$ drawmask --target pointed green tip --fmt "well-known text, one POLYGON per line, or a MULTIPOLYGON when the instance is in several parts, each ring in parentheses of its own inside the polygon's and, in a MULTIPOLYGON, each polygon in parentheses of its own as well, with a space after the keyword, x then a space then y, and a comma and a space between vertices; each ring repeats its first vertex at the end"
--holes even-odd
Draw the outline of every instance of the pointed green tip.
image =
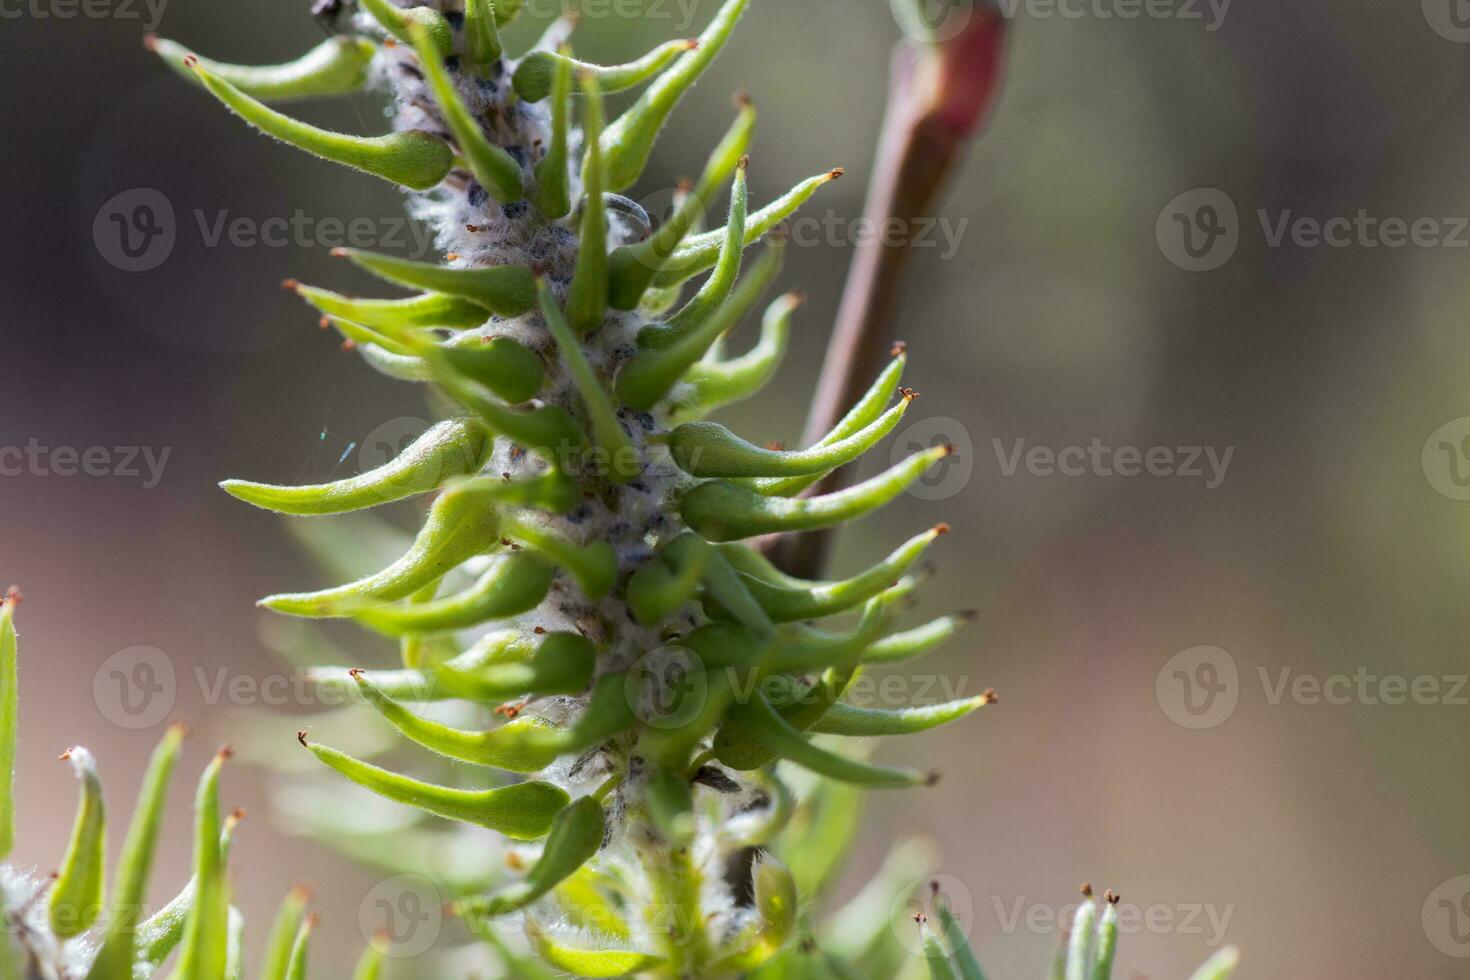
POLYGON ((301 617, 316 617, 330 614, 330 604, 317 599, 295 594, 278 594, 259 599, 256 606, 282 614, 301 617))
POLYGON ((192 71, 212 95, 248 123, 263 133, 320 158, 373 175, 414 190, 425 191, 437 186, 453 167, 454 153, 443 139, 422 130, 407 130, 376 137, 359 137, 320 128, 275 111, 211 70, 190 52, 182 58, 184 68, 192 71))

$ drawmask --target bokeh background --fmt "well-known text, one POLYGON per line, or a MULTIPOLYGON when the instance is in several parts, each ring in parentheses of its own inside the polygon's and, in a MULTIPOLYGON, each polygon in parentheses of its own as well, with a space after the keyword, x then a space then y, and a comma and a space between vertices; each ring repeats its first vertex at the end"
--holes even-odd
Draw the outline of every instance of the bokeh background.
MULTIPOLYGON (((964 724, 881 750, 946 772, 936 789, 877 797, 848 888, 868 875, 893 839, 931 834, 973 901, 973 940, 995 977, 1040 976, 1056 938, 1043 913, 1070 904, 1084 878, 1169 921, 1124 938, 1122 977, 1184 977, 1222 939, 1244 948, 1244 978, 1450 978, 1470 975, 1469 909, 1439 907, 1440 884, 1470 872, 1470 705, 1447 679, 1435 704, 1275 702, 1263 678, 1355 674, 1450 678, 1470 672, 1470 503, 1458 498, 1468 422, 1430 436, 1470 412, 1470 232, 1470 47, 1445 26, 1454 1, 1392 4, 1238 0, 1223 15, 1104 17, 1128 5, 1090 0, 1075 17, 1024 4, 1013 19, 1005 83, 990 123, 934 217, 961 231, 957 248, 918 252, 894 332, 910 343, 918 412, 970 450, 939 492, 915 495, 841 536, 836 567, 854 569, 933 521, 953 523, 921 611, 979 610, 970 632, 910 672, 1001 692, 1002 703, 964 724), (1088 446, 1095 437, 1112 446, 1233 449, 1225 479, 1006 473, 1000 457, 1016 446, 1088 446), (1155 233, 1166 204, 1195 188, 1219 188, 1238 209, 1238 249, 1213 272, 1177 268, 1155 233), (1356 216, 1438 219, 1442 242, 1392 247, 1357 235, 1343 247, 1272 246, 1259 218, 1356 216), (1178 725, 1170 658, 1199 646, 1220 647, 1237 669, 1234 712, 1206 729, 1178 725)), ((20 860, 47 870, 60 860, 75 789, 57 754, 75 742, 98 752, 119 825, 158 729, 128 730, 98 708, 93 681, 108 657, 139 644, 163 650, 179 676, 173 715, 194 721, 186 769, 197 769, 236 722, 195 680, 280 675, 255 597, 326 582, 279 523, 216 490, 224 476, 311 481, 357 471, 361 444, 384 422, 425 414, 420 392, 369 372, 276 284, 287 275, 345 290, 372 288, 312 240, 280 247, 209 244, 197 218, 389 218, 400 211, 392 190, 259 139, 143 51, 149 13, 64 19, 28 3, 8 6, 0 36, 10 88, 0 114, 1 446, 144 447, 166 459, 161 478, 26 473, 0 479, 0 577, 24 587, 20 860), (131 274, 106 261, 93 222, 108 199, 137 187, 158 190, 175 211, 177 242, 163 265, 131 274)), ((696 171, 741 87, 762 107, 751 182, 758 200, 837 163, 849 169, 806 213, 848 223, 860 214, 897 28, 879 0, 758 0, 731 48, 679 112, 640 194, 696 171)), ((354 910, 376 880, 273 819, 263 771, 242 763, 227 774, 227 798, 249 808, 234 871, 256 944, 278 895, 304 877, 322 892, 321 962, 342 962, 361 943, 354 910)), ((784 281, 808 294, 780 382, 723 419, 754 438, 795 440, 853 250, 840 236, 793 250, 784 281)), ((321 37, 304 0, 167 0, 157 30, 226 61, 282 61, 321 37)), ((714 3, 649 16, 585 18, 578 54, 612 62, 703 26, 714 3)), ((161 898, 186 877, 189 780, 179 778, 158 878, 161 898)), ((315 123, 378 132, 382 107, 363 98, 294 109, 315 123)), ((284 719, 278 751, 299 751, 284 719)))

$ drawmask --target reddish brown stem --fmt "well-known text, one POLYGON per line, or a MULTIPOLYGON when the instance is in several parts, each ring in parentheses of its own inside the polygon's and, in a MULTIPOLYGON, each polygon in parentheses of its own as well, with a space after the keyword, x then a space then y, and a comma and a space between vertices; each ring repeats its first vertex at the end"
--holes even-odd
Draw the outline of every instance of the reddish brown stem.
MULTIPOLYGON (((1004 23, 998 13, 977 5, 963 31, 938 44, 908 40, 897 46, 891 69, 888 107, 864 214, 876 227, 913 229, 932 212, 960 155, 987 115, 1000 77, 1003 57, 1004 23)), ((806 429, 806 445, 814 442, 832 429, 880 371, 891 347, 888 336, 902 277, 912 250, 907 235, 882 235, 858 250, 850 273, 806 429)), ((768 550, 778 564, 792 574, 813 578, 820 574, 830 546, 830 532, 817 531, 772 542, 768 550)), ((844 483, 840 470, 813 487, 812 493, 830 492, 844 483)))

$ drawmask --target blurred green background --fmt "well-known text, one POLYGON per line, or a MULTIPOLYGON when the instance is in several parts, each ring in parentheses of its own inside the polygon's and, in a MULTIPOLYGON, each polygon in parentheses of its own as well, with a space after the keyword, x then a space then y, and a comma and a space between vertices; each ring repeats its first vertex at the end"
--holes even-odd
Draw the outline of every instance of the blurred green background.
MULTIPOLYGON (((931 833, 972 900, 974 943, 995 977, 1039 976, 1057 934, 1014 911, 1065 907, 1084 878, 1171 922, 1124 938, 1121 977, 1184 977, 1220 938, 1243 946, 1245 978, 1466 977, 1469 950, 1430 893, 1470 869, 1469 692, 1431 704, 1273 702, 1260 674, 1454 676, 1470 671, 1470 507, 1420 455, 1433 432, 1470 414, 1469 237, 1453 220, 1470 214, 1470 46, 1437 33, 1435 4, 1236 2, 1222 18, 1106 17, 1108 0, 1070 17, 1023 5, 1013 19, 1005 83, 990 124, 934 217, 963 230, 954 254, 918 253, 893 334, 909 342, 917 411, 970 450, 960 477, 842 535, 836 567, 853 570, 929 523, 952 522, 921 611, 979 610, 970 632, 907 674, 1000 691, 1003 703, 958 726, 881 750, 946 773, 938 788, 878 797, 850 883, 862 881, 894 838, 931 833), (1005 472, 996 445, 1088 446, 1095 437, 1113 446, 1234 448, 1224 480, 1005 472), (1180 270, 1155 238, 1161 210, 1185 191, 1219 188, 1239 210, 1239 249, 1214 272, 1180 270), (1170 657, 1199 645, 1223 648, 1238 668, 1237 708, 1213 728, 1183 728, 1166 709, 1170 657), (1441 219, 1440 245, 1271 246, 1259 218, 1353 216, 1441 219)), ((255 597, 323 582, 277 523, 214 489, 225 476, 308 482, 356 471, 359 445, 383 422, 425 412, 418 391, 370 373, 276 284, 287 275, 339 289, 373 288, 320 247, 208 246, 194 217, 392 217, 401 203, 389 188, 268 143, 166 71, 138 43, 148 17, 62 20, 15 4, 0 25, 10 91, 3 110, 0 255, 4 276, 0 446, 168 448, 163 480, 28 474, 0 479, 0 576, 24 587, 21 860, 49 870, 63 852, 75 787, 54 756, 75 742, 97 751, 119 822, 158 729, 123 730, 93 703, 94 673, 114 652, 141 644, 165 651, 181 678, 175 714, 197 724, 189 755, 199 766, 228 731, 223 708, 205 704, 193 671, 261 678, 280 670, 267 654, 255 597), (177 213, 177 244, 162 266, 130 274, 106 262, 92 233, 99 207, 139 186, 159 190, 177 213)), ((696 171, 743 87, 762 109, 751 178, 756 200, 839 163, 849 171, 805 213, 846 223, 860 215, 897 29, 880 0, 758 0, 730 49, 675 117, 640 195, 696 171)), ((310 878, 322 894, 322 963, 360 946, 355 910, 376 879, 272 823, 261 772, 241 764, 227 776, 227 798, 253 810, 235 848, 237 884, 257 945, 274 902, 295 879, 310 878)), ((853 247, 828 237, 793 251, 783 282, 808 294, 779 383, 721 419, 755 440, 796 440, 853 247)), ((168 0, 158 31, 226 61, 282 61, 320 39, 304 0, 168 0)), ((583 18, 578 54, 611 63, 700 28, 715 8, 708 0, 653 16, 583 18)), ((383 108, 368 98, 292 110, 319 124, 377 133, 383 108)), ((188 788, 179 779, 159 895, 185 877, 188 788)), ((538 26, 527 21, 511 37, 528 44, 538 26)))

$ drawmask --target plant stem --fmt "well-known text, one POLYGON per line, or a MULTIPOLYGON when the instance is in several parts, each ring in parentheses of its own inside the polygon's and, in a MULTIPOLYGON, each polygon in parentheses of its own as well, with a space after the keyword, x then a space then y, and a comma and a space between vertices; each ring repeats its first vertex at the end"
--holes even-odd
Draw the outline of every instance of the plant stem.
MULTIPOLYGON (((865 209, 865 215, 879 227, 915 228, 933 207, 962 152, 987 115, 1001 72, 1005 26, 999 14, 977 3, 956 35, 934 42, 906 39, 897 46, 892 62, 887 113, 865 209)), ((907 237, 897 242, 887 236, 859 248, 851 270, 807 425, 804 444, 811 445, 833 427, 881 368, 891 346, 885 340, 898 298, 900 282, 912 250, 907 237)), ((805 577, 818 577, 830 546, 829 532, 818 531, 769 542, 767 547, 775 561, 789 573, 805 577)), ((810 493, 829 493, 843 484, 841 469, 814 487, 810 493)))

